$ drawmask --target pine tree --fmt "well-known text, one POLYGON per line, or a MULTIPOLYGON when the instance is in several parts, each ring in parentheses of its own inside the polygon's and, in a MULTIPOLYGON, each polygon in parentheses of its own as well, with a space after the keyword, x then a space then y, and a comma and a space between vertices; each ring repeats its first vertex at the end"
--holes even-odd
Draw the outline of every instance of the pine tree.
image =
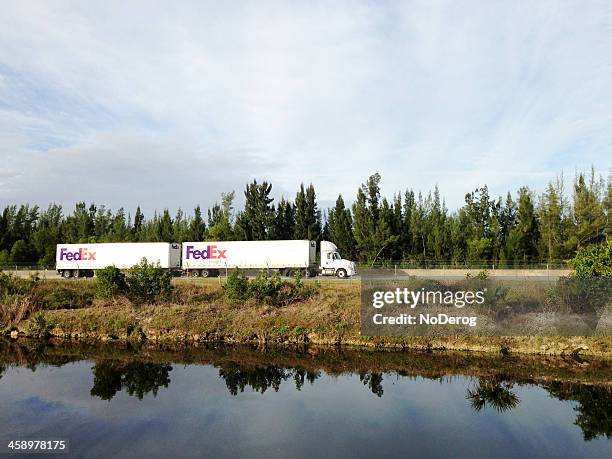
POLYGON ((302 182, 297 193, 294 206, 295 210, 295 224, 294 235, 295 239, 320 240, 321 232, 321 214, 317 207, 315 189, 311 183, 305 190, 302 182))
POLYGON ((555 260, 562 259, 564 255, 563 248, 565 237, 564 227, 565 213, 562 181, 558 177, 555 183, 550 182, 545 191, 541 196, 538 208, 538 214, 540 222, 541 236, 542 245, 541 250, 543 258, 549 263, 555 260))
POLYGON ((395 214, 392 208, 386 198, 383 198, 380 208, 377 210, 378 216, 378 220, 376 223, 376 229, 374 235, 374 246, 378 248, 375 260, 383 259, 393 260, 393 255, 397 250, 399 235, 394 233, 394 228, 395 224, 394 220, 395 214))
MULTIPOLYGON (((111 217, 112 217, 110 209, 107 209, 103 204, 97 208, 97 211, 94 223, 94 233, 95 241, 101 242, 104 241, 109 233, 111 224, 111 217)), ((82 242, 87 242, 85 241, 79 241, 82 242)))
POLYGON ((243 231, 239 228, 233 227, 233 203, 236 192, 232 191, 227 193, 222 193, 221 198, 221 206, 216 202, 212 209, 208 209, 208 230, 206 230, 205 239, 211 241, 221 241, 239 239, 243 238, 243 231))
POLYGON ((362 261, 372 261, 376 255, 378 249, 373 248, 373 241, 375 226, 371 214, 368 209, 365 190, 365 186, 358 188, 357 198, 353 206, 353 232, 356 244, 358 259, 362 261))
POLYGON ((274 221, 274 238, 278 240, 283 240, 292 239, 295 231, 295 220, 293 207, 291 203, 282 198, 281 199, 276 210, 276 215, 274 221))
POLYGON ((164 211, 158 225, 158 240, 165 242, 173 242, 174 233, 173 222, 168 209, 164 209, 164 211))
POLYGON ((109 242, 125 242, 130 240, 130 231, 127 224, 126 219, 124 208, 120 208, 116 213, 112 219, 111 227, 107 236, 105 240, 109 242))
POLYGON ((412 216, 415 209, 415 196, 412 190, 407 190, 405 193, 400 234, 400 242, 402 249, 402 257, 405 259, 409 259, 413 257, 414 253, 412 242, 413 237, 411 223, 412 225, 412 216))
POLYGON ((519 194, 516 225, 514 229, 514 241, 516 245, 514 249, 516 254, 515 260, 523 263, 534 262, 538 260, 538 242, 540 237, 538 223, 532 197, 531 191, 526 187, 519 188, 519 194))
POLYGON ((173 222, 173 236, 172 241, 182 243, 188 239, 189 226, 189 222, 181 208, 179 208, 173 222))
POLYGON ((137 241, 141 240, 141 233, 143 224, 145 219, 144 215, 141 210, 140 206, 138 206, 135 214, 133 227, 132 228, 132 233, 133 239, 137 241))
POLYGON ((274 210, 271 204, 274 200, 270 196, 272 185, 265 181, 260 184, 255 180, 247 186, 244 193, 246 200, 244 210, 240 217, 240 225, 244 233, 245 240, 263 240, 270 239, 274 215, 274 210))
POLYGON ((201 207, 198 204, 194 209, 194 214, 193 218, 189 222, 188 234, 187 239, 190 241, 195 241, 195 242, 203 240, 206 227, 205 223, 202 217, 201 207))
POLYGON ((55 245, 62 242, 60 235, 60 227, 62 220, 62 207, 51 203, 46 211, 42 211, 36 227, 31 237, 31 242, 38 257, 38 260, 41 265, 51 267, 55 262, 55 245))
POLYGON ((574 198, 573 215, 574 221, 573 236, 570 241, 573 250, 595 243, 600 242, 605 238, 605 215, 600 198, 600 189, 595 179, 594 171, 592 171, 588 186, 583 174, 579 174, 574 187, 574 198))
POLYGON ((307 234, 307 239, 312 240, 319 241, 321 236, 321 215, 317 205, 314 186, 311 183, 306 190, 306 212, 307 234))
POLYGON ((328 228, 328 236, 329 240, 335 243, 344 258, 352 259, 356 256, 355 249, 356 244, 352 229, 352 217, 349 209, 346 208, 343 198, 340 194, 336 201, 334 208, 330 208, 326 224, 328 228))
POLYGON ((427 257, 426 253, 427 249, 426 204, 420 192, 419 193, 411 217, 410 225, 412 230, 411 235, 412 237, 411 244, 413 251, 413 258, 424 264, 427 257))
POLYGON ((505 204, 500 213, 500 225, 501 229, 500 236, 500 245, 501 247, 498 262, 504 268, 510 260, 511 263, 514 259, 514 241, 510 241, 510 234, 516 224, 516 205, 512 198, 512 194, 508 192, 506 198, 505 204))

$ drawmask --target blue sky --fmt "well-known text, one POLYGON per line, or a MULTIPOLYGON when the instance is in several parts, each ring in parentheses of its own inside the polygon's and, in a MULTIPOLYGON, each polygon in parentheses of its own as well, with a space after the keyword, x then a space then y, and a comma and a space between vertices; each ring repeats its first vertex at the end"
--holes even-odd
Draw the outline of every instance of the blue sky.
POLYGON ((70 207, 79 199, 133 209, 138 203, 148 210, 211 205, 223 191, 241 190, 252 178, 271 180, 275 194, 293 197, 300 182, 313 182, 324 207, 340 193, 352 200, 358 186, 373 172, 380 172, 385 195, 409 188, 426 191, 437 184, 451 209, 461 204, 465 193, 486 183, 495 195, 527 185, 539 191, 562 170, 570 182, 575 170, 595 169, 606 176, 612 166, 612 3, 603 1, 331 2, 232 2, 231 7, 218 2, 46 2, 4 1, 0 26, 0 202, 61 203, 70 207))

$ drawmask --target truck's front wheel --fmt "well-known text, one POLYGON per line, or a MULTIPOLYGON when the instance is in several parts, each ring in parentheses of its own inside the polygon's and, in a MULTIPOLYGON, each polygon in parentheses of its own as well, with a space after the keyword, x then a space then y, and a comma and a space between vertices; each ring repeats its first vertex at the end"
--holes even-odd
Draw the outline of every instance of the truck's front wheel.
POLYGON ((72 274, 71 270, 63 270, 61 274, 63 278, 69 279, 72 275, 72 274))
POLYGON ((345 278, 347 277, 347 273, 345 269, 341 268, 336 271, 337 278, 345 278))

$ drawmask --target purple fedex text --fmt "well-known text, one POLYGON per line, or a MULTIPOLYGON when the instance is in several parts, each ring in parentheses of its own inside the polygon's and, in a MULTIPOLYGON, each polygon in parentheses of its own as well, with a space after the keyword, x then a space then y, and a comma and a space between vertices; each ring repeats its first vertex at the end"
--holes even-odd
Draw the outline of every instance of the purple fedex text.
POLYGON ((222 250, 218 249, 216 245, 208 245, 205 249, 201 250, 195 249, 195 246, 188 245, 186 248, 186 259, 226 259, 226 250, 222 250))
POLYGON ((70 252, 65 248, 60 249, 60 255, 59 259, 62 260, 72 261, 91 260, 96 260, 96 253, 88 251, 87 248, 81 248, 75 252, 70 252))

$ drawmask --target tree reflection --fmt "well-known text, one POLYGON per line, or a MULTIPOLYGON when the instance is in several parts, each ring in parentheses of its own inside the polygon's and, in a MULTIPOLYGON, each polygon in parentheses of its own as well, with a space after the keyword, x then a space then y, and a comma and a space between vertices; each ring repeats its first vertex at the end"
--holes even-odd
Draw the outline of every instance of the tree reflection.
POLYGON ((109 400, 113 398, 115 394, 123 389, 131 396, 135 395, 141 400, 145 395, 151 392, 156 397, 159 387, 168 387, 170 382, 169 373, 173 367, 169 364, 162 364, 135 362, 123 363, 125 362, 99 362, 93 368, 94 380, 94 384, 90 392, 92 396, 97 396, 104 400, 109 400))
POLYGON ((7 368, 5 365, 0 364, 0 379, 2 378, 7 368))
POLYGON ((612 438, 612 393, 610 387, 593 386, 569 384, 565 384, 560 382, 554 382, 544 386, 551 395, 561 400, 570 401, 570 400, 579 403, 573 408, 577 415, 574 423, 581 428, 585 441, 589 441, 604 435, 608 439, 612 438))
POLYGON ((370 388, 371 392, 378 396, 378 397, 382 397, 384 391, 382 386, 382 382, 383 378, 382 373, 368 372, 360 372, 359 376, 362 383, 366 386, 370 388))
POLYGON ((310 371, 302 369, 294 369, 294 375, 295 387, 299 392, 307 380, 312 386, 316 379, 320 377, 320 371, 310 371))
POLYGON ((262 394, 271 386, 277 392, 281 383, 286 380, 293 379, 297 390, 301 390, 306 381, 313 383, 320 376, 320 372, 313 372, 298 368, 284 368, 276 366, 269 366, 250 368, 244 368, 236 365, 222 367, 219 371, 219 376, 224 380, 229 391, 232 395, 236 395, 240 392, 244 392, 246 387, 251 387, 253 390, 262 394))
POLYGON ((476 412, 480 411, 489 406, 495 408, 496 411, 500 413, 513 409, 520 403, 518 396, 512 392, 513 382, 505 381, 500 377, 480 378, 478 385, 474 388, 469 388, 467 391, 466 399, 470 400, 471 405, 476 412))

